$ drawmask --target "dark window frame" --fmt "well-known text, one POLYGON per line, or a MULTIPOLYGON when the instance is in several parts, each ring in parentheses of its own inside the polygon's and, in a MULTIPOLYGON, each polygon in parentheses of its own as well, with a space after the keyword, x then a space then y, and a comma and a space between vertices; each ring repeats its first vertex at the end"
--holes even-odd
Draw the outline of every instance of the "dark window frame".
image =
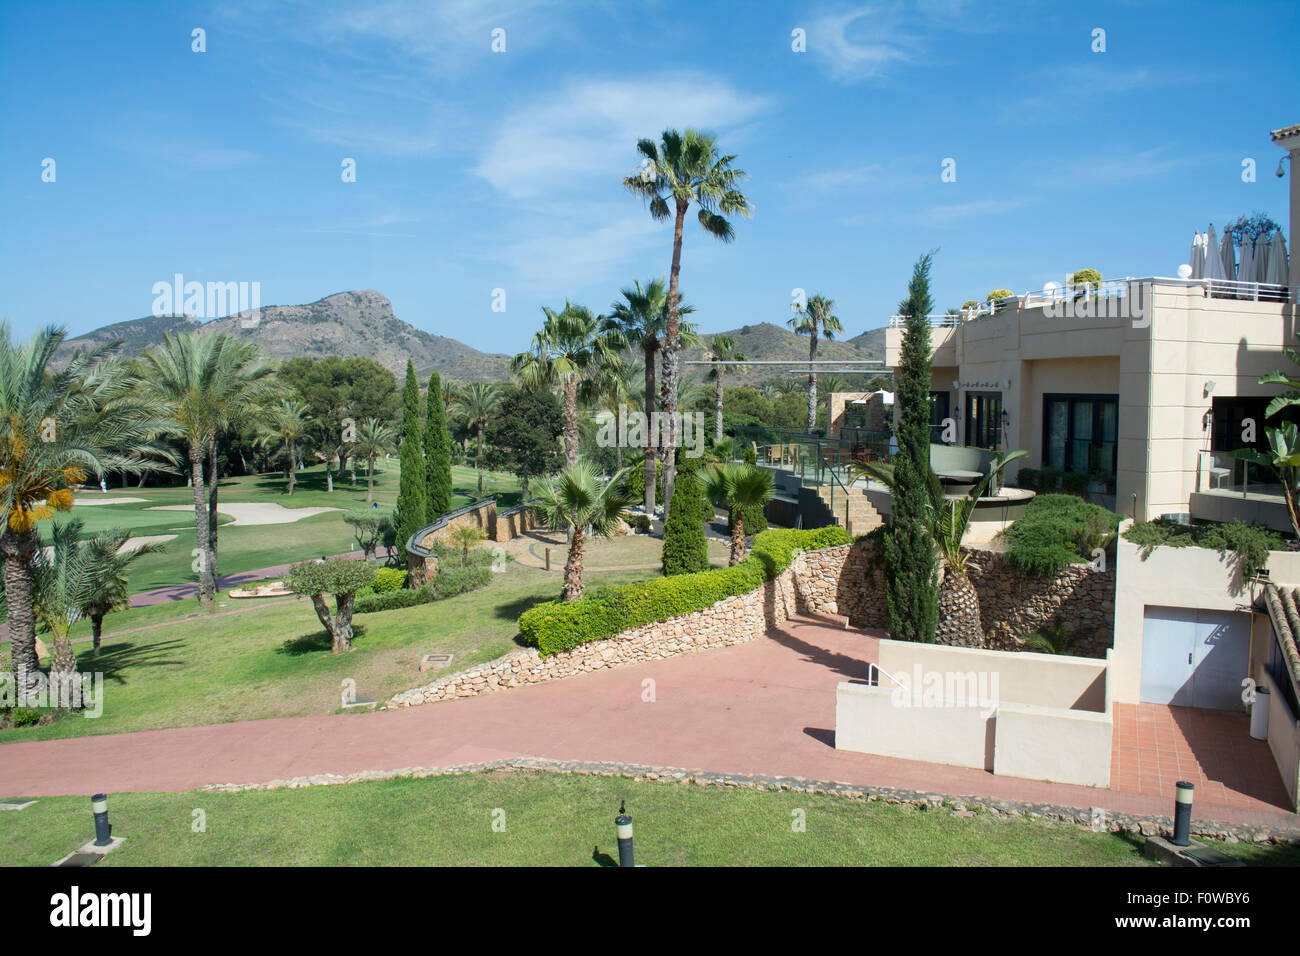
POLYGON ((964 413, 965 413, 964 434, 966 446, 999 450, 1002 446, 1002 420, 1004 408, 1002 391, 982 390, 965 391, 964 413), (977 433, 974 424, 976 420, 975 405, 978 399, 996 399, 996 412, 992 413, 991 423, 981 416, 981 422, 986 427, 983 435, 977 433), (987 429, 991 424, 993 441, 989 444, 980 443, 980 439, 989 437, 990 433, 987 429))
POLYGON ((1092 474, 1092 471, 1078 472, 1071 468, 1071 456, 1068 451, 1076 439, 1074 435, 1075 419, 1074 402, 1090 402, 1093 406, 1091 447, 1099 447, 1107 443, 1101 437, 1102 405, 1113 404, 1115 409, 1115 438, 1109 443, 1114 445, 1115 452, 1112 456, 1112 470, 1109 477, 1113 479, 1117 477, 1119 420, 1119 395, 1115 393, 1044 393, 1042 405, 1042 443, 1041 466, 1045 468, 1055 467, 1051 464, 1050 422, 1050 408, 1053 402, 1065 402, 1067 406, 1065 448, 1062 470, 1068 473, 1092 474))
POLYGON ((931 431, 931 443, 942 443, 943 420, 951 416, 951 392, 944 390, 930 390, 929 395, 930 421, 931 431), (939 410, 942 404, 942 411, 939 410))

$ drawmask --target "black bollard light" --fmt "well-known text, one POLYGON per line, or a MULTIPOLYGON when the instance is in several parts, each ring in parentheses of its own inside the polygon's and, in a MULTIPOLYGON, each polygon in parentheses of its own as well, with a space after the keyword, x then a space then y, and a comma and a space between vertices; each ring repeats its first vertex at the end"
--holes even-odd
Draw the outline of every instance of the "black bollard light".
POLYGON ((633 825, 632 818, 626 813, 625 801, 620 801, 620 809, 615 821, 619 856, 619 867, 634 867, 633 844, 633 825))
POLYGON ((108 819, 107 802, 106 794, 99 793, 92 796, 92 806, 95 828, 95 846, 108 846, 111 842, 111 826, 108 819))
POLYGON ((1171 843, 1177 846, 1190 846, 1190 824, 1193 802, 1194 786, 1191 782, 1179 781, 1176 785, 1176 799, 1174 821, 1174 831, 1171 843))

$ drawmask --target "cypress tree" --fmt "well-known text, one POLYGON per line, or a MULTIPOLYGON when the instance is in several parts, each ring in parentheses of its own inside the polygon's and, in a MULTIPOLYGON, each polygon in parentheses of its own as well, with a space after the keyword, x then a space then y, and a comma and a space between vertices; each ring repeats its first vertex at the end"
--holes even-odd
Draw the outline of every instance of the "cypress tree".
POLYGON ((712 517, 713 509, 696 477, 701 459, 682 456, 678 463, 678 478, 665 526, 662 553, 662 571, 664 575, 685 574, 708 570, 709 564, 707 541, 704 528, 705 522, 712 517))
POLYGON ((933 306, 929 285, 932 252, 925 254, 915 264, 903 313, 905 320, 896 392, 900 415, 897 433, 898 451, 894 464, 892 519, 891 532, 883 536, 886 568, 887 621, 892 639, 934 642, 937 621, 938 593, 936 583, 935 543, 929 529, 929 472, 931 359, 929 314, 933 306))
POLYGON ((427 493, 418 384, 412 363, 409 359, 402 396, 403 410, 401 429, 400 454, 401 469, 399 491, 394 520, 399 548, 405 556, 405 544, 409 537, 427 523, 427 493))
POLYGON ((431 522, 450 510, 453 498, 450 438, 447 430, 445 405, 440 376, 434 371, 430 377, 426 401, 427 407, 424 436, 427 496, 427 517, 431 522))

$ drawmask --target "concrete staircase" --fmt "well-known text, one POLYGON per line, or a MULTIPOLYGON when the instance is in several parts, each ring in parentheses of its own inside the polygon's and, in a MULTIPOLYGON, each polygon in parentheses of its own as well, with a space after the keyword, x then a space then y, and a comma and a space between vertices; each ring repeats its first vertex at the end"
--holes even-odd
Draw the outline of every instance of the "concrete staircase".
POLYGON ((851 536, 856 537, 870 532, 884 523, 882 517, 870 502, 862 488, 852 488, 848 496, 847 524, 845 518, 845 501, 842 488, 836 486, 834 497, 834 507, 832 507, 832 493, 830 485, 822 485, 814 489, 824 508, 828 519, 827 523, 845 526, 851 536))

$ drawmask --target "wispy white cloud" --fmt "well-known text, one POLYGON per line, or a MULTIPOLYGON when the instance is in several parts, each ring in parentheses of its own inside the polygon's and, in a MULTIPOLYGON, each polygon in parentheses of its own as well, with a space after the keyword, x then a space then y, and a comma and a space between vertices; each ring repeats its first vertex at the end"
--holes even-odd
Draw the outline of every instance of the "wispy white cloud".
POLYGON ((879 76, 894 64, 911 62, 919 50, 919 39, 905 28, 898 9, 895 5, 873 4, 822 11, 811 20, 807 32, 808 50, 833 80, 848 83, 879 76))
POLYGON ((885 168, 879 164, 868 164, 857 166, 823 170, 809 174, 801 178, 796 184, 798 189, 816 192, 837 191, 863 186, 878 181, 885 168))
POLYGON ((1028 198, 1012 198, 1010 199, 982 199, 958 203, 936 204, 920 209, 911 219, 916 223, 927 227, 939 229, 951 227, 978 218, 999 216, 1020 209, 1028 204, 1028 198))
POLYGON ((724 80, 701 74, 646 75, 637 80, 573 80, 554 92, 520 106, 506 117, 474 170, 508 200, 523 200, 553 196, 558 191, 591 191, 591 180, 603 178, 614 192, 621 189, 620 180, 636 167, 635 141, 643 137, 656 137, 664 128, 689 126, 724 133, 761 113, 768 104, 763 98, 739 91, 724 80))
POLYGON ((532 235, 507 245, 502 251, 502 257, 523 281, 534 286, 545 286, 556 294, 566 293, 583 286, 600 282, 614 275, 624 275, 629 265, 657 246, 666 249, 669 236, 667 225, 653 221, 648 215, 626 215, 593 228, 590 223, 572 222, 556 228, 534 230, 532 235))

